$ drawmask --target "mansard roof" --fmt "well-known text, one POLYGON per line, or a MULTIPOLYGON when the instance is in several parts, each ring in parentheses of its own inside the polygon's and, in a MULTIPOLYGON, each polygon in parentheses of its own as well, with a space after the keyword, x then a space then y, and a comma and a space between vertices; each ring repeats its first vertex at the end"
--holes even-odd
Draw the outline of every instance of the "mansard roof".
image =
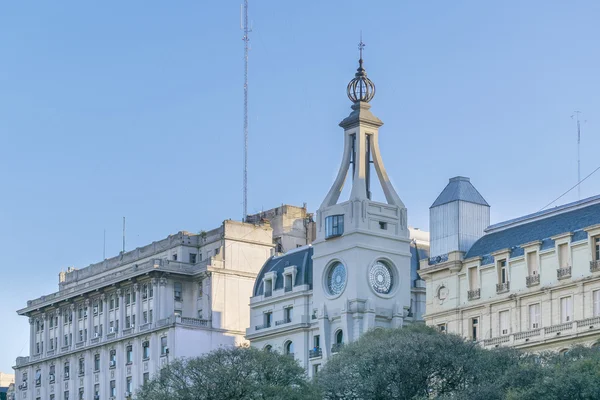
POLYGON ((450 179, 447 185, 437 198, 430 208, 456 201, 463 201, 490 207, 483 197, 471 183, 469 177, 458 176, 450 179))
POLYGON ((283 273, 286 267, 296 266, 297 270, 294 286, 309 285, 309 289, 312 289, 312 261, 313 249, 311 245, 298 248, 279 256, 272 256, 266 261, 256 279, 253 292, 253 296, 263 295, 264 291, 263 277, 270 272, 276 272, 276 278, 273 290, 283 289, 284 283, 283 273))
POLYGON ((486 234, 473 244, 464 258, 479 257, 487 258, 487 262, 491 262, 490 253, 504 249, 510 249, 512 258, 523 254, 523 250, 520 246, 527 243, 538 241, 542 241, 542 249, 554 247, 554 242, 551 238, 557 235, 568 233, 573 233, 572 242, 587 239, 587 233, 583 229, 600 223, 600 195, 590 198, 512 220, 493 225, 486 229, 486 234))

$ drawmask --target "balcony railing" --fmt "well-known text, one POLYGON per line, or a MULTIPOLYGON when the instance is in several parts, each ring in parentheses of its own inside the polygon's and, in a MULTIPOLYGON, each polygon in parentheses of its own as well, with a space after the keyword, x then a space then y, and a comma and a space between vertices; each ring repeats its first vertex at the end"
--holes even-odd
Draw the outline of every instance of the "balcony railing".
POLYGON ((271 324, 270 323, 266 323, 264 324, 255 326, 255 330, 259 330, 264 329, 271 327, 271 324))
POLYGON ((181 324, 193 326, 206 327, 210 326, 209 325, 209 321, 204 319, 192 318, 186 317, 182 317, 181 320, 181 324))
POLYGON ((336 353, 340 351, 343 348, 344 344, 342 343, 336 343, 332 345, 331 351, 332 353, 336 353))
POLYGON ((139 326, 139 331, 142 332, 140 331, 145 331, 149 329, 150 329, 150 328, 152 324, 153 323, 145 323, 147 324, 143 324, 139 326))
POLYGON ((70 347, 70 345, 66 345, 61 347, 61 352, 64 352, 69 351, 70 347))
POLYGON ((552 333, 565 331, 570 330, 573 328, 573 322, 571 321, 572 322, 568 322, 544 328, 544 332, 547 334, 552 333))
POLYGON ((94 344, 98 343, 100 339, 100 336, 96 337, 95 337, 91 339, 91 343, 94 344))
POLYGON ((504 336, 502 336, 494 338, 484 340, 484 344, 485 346, 498 345, 502 343, 508 342, 510 340, 510 336, 508 335, 504 336))
POLYGON ((571 276, 571 272, 572 268, 569 266, 570 267, 561 268, 557 270, 557 277, 559 280, 562 279, 570 278, 571 276))
POLYGON ((530 275, 526 277, 526 286, 529 287, 537 285, 540 283, 540 275, 538 274, 533 274, 535 275, 530 275))
POLYGON ((85 342, 83 341, 78 342, 76 344, 76 348, 80 348, 84 346, 85 342))
POLYGON ((510 289, 509 281, 504 283, 499 283, 496 285, 496 289, 497 293, 501 293, 508 292, 510 289))
POLYGON ((514 338, 515 340, 519 340, 526 339, 531 337, 540 336, 542 332, 542 329, 533 329, 533 330, 521 332, 514 334, 514 338))
POLYGON ((276 321, 275 324, 277 326, 287 324, 291 322, 291 319, 284 319, 282 320, 276 321))
POLYGON ((122 333, 124 335, 128 335, 133 333, 134 331, 134 327, 131 327, 124 329, 122 333))
POLYGON ((322 355, 322 350, 320 347, 316 347, 316 348, 309 350, 309 358, 314 358, 323 356, 322 355))
POLYGON ((600 260, 595 260, 597 261, 591 261, 590 264, 590 272, 596 272, 600 271, 600 260))
POLYGON ((480 298, 481 289, 479 288, 477 289, 468 291, 468 300, 475 300, 480 298))
POLYGON ((592 328, 596 325, 600 325, 600 317, 591 317, 593 318, 588 318, 583 320, 577 321, 577 327, 587 327, 592 328))

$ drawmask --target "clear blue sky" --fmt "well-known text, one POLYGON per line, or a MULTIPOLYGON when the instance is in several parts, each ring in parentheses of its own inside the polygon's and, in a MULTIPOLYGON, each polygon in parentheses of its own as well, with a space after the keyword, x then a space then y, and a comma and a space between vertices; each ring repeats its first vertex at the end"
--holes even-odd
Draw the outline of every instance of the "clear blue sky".
MULTIPOLYGON (((360 29, 366 42, 365 65, 378 90, 371 110, 385 122, 380 134, 383 158, 397 191, 408 207, 410 225, 428 229, 428 208, 452 175, 467 175, 491 205, 494 222, 537 211, 577 182, 575 123, 569 117, 575 109, 583 112, 582 176, 600 165, 600 73, 599 39, 600 2, 596 1, 335 1, 250 1, 252 23, 250 80, 249 211, 255 212, 285 203, 317 207, 331 185, 341 159, 342 131, 337 125, 350 111, 344 88, 357 67, 357 45, 360 29)), ((9 372, 16 356, 28 354, 28 322, 14 312, 29 300, 57 290, 58 272, 68 266, 83 267, 102 258, 103 229, 107 236, 107 256, 117 255, 121 244, 121 218, 127 216, 128 250, 182 230, 197 231, 215 227, 226 218, 241 218, 243 41, 239 26, 239 1, 173 1, 65 2, 4 1, 0 6, 0 238, 2 258, 0 370, 9 372)), ((582 196, 600 194, 600 171, 583 184, 582 196)), ((558 202, 576 201, 576 190, 558 202)))

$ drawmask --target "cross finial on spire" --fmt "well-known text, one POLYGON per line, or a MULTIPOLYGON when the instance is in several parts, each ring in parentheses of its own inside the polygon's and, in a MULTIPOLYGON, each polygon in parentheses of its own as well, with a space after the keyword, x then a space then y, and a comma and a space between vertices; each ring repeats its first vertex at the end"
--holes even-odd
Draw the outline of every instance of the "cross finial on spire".
POLYGON ((358 46, 360 54, 360 59, 362 62, 362 56, 363 50, 366 45, 365 44, 362 40, 362 31, 361 29, 360 36, 360 41, 358 46))

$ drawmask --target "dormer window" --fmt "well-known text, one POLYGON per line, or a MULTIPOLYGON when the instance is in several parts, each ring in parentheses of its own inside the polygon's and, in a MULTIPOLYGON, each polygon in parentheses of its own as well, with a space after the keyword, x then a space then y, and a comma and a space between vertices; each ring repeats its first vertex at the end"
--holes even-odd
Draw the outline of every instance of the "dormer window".
POLYGON ((284 275, 284 288, 285 292, 293 291, 292 290, 292 278, 291 274, 288 274, 284 275))
POLYGON ((340 215, 334 215, 326 217, 325 224, 325 239, 327 239, 342 236, 344 231, 344 214, 340 215))
POLYGON ((295 266, 289 266, 285 267, 283 275, 284 279, 284 290, 285 292, 289 292, 293 290, 293 286, 295 285, 295 280, 297 272, 297 267, 295 266))
POLYGON ((265 297, 269 297, 272 296, 273 284, 273 283, 272 279, 266 279, 264 282, 265 287, 264 288, 264 295, 265 297))
POLYGON ((600 236, 597 236, 593 238, 594 252, 594 260, 596 261, 600 261, 600 236))
POLYGON ((569 265, 568 244, 569 243, 563 243, 558 246, 558 248, 559 268, 564 269, 562 268, 567 268, 569 265))
POLYGON ((509 280, 507 264, 507 260, 505 259, 498 262, 498 284, 496 285, 497 293, 505 292, 509 290, 509 280))

